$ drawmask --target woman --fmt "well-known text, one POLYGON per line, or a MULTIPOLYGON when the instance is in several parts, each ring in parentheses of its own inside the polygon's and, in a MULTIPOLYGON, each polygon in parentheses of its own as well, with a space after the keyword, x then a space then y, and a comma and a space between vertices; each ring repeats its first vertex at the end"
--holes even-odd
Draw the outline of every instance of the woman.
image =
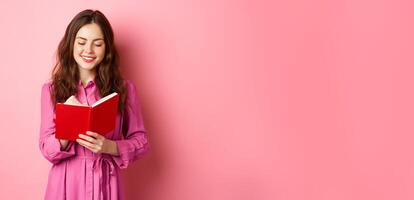
POLYGON ((65 34, 58 47, 57 56, 57 62, 53 70, 51 81, 44 84, 42 88, 41 99, 41 121, 39 146, 43 156, 53 164, 50 171, 45 195, 45 199, 124 199, 119 170, 125 168, 132 162, 142 157, 149 149, 146 131, 143 122, 136 88, 131 81, 123 80, 118 69, 118 57, 114 42, 114 36, 110 23, 100 11, 84 10, 75 16, 67 27, 65 34), (120 94, 120 98, 116 120, 115 129, 107 134, 91 132, 81 133, 76 141, 68 141, 55 138, 55 103, 66 102, 73 95, 80 103, 91 105, 102 97, 112 93, 116 92, 120 94))

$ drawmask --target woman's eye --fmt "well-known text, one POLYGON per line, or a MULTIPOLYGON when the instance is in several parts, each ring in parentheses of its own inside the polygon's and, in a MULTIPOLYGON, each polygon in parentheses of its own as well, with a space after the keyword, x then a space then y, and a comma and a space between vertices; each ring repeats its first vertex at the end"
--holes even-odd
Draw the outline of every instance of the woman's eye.
POLYGON ((103 45, 101 44, 95 44, 95 46, 99 47, 103 45))
POLYGON ((85 45, 85 43, 78 42, 79 45, 85 45))

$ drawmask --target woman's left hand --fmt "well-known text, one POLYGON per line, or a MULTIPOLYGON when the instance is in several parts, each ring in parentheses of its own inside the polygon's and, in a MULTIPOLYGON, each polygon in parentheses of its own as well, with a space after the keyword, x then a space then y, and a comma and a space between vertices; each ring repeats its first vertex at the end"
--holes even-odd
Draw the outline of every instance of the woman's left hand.
POLYGON ((107 153, 112 154, 113 152, 113 146, 115 142, 111 140, 107 139, 103 136, 97 133, 89 131, 86 132, 87 135, 81 134, 79 134, 79 137, 83 139, 76 139, 77 142, 81 145, 95 153, 107 153))

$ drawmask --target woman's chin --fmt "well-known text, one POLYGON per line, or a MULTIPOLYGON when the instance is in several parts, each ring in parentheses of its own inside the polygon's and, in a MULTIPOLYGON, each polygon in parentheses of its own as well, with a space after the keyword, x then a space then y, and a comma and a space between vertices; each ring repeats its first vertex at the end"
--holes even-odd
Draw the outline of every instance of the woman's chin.
POLYGON ((79 65, 79 67, 81 70, 90 71, 94 69, 95 68, 95 64, 85 65, 81 64, 83 65, 79 65))

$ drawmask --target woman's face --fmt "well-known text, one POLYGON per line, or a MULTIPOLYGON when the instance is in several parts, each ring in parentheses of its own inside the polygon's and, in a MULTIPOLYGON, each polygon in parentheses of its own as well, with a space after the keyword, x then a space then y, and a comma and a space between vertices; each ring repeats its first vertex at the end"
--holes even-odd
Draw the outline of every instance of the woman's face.
POLYGON ((105 53, 105 47, 104 38, 102 32, 100 28, 97 24, 93 23, 89 24, 83 26, 77 33, 75 39, 73 55, 75 60, 77 63, 80 70, 88 70, 88 71, 92 70, 103 60, 105 53))

